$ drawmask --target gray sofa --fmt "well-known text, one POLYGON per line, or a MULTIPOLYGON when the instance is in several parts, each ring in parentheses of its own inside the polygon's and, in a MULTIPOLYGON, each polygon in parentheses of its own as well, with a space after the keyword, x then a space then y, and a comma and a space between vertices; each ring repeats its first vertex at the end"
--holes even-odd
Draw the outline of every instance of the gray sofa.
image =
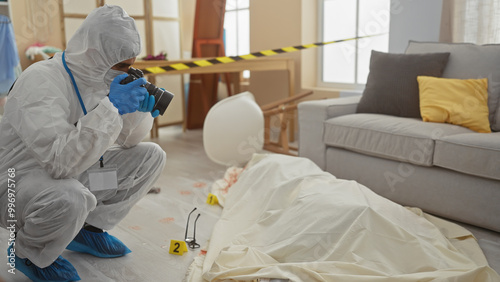
POLYGON ((354 180, 370 188, 380 195, 406 206, 418 207, 429 213, 457 222, 470 230, 476 237, 490 264, 496 271, 500 273, 500 132, 494 132, 500 130, 500 45, 449 44, 417 42, 410 42, 406 53, 451 52, 443 74, 443 78, 488 78, 488 96, 489 118, 493 133, 477 133, 465 127, 444 123, 424 122, 420 119, 370 113, 355 113, 361 97, 351 97, 302 102, 298 106, 299 130, 299 155, 311 159, 323 169, 340 178, 354 180))

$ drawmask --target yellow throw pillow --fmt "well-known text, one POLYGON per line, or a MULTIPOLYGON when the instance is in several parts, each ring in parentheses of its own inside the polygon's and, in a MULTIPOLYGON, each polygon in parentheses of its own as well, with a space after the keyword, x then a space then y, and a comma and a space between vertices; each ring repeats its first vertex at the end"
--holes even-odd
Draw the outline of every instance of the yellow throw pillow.
POLYGON ((488 117, 489 113, 487 101, 488 101, 488 82, 487 78, 481 79, 453 79, 424 76, 417 76, 419 87, 420 109, 423 121, 428 122, 434 122, 449 123, 462 126, 481 133, 490 133, 491 131, 488 117))

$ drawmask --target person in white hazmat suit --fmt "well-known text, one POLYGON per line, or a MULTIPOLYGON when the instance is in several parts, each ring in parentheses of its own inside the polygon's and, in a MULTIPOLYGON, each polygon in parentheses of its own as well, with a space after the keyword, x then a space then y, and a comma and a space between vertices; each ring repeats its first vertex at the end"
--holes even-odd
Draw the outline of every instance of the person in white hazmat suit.
MULTIPOLYGON (((140 142, 148 133, 158 112, 151 112, 154 99, 142 85, 147 82, 143 77, 127 84, 118 83, 127 76, 126 72, 140 52, 140 37, 133 19, 121 7, 105 5, 91 12, 70 40, 64 53, 57 53, 52 59, 34 64, 24 71, 15 83, 8 97, 4 116, 0 124, 0 218, 0 225, 15 234, 9 241, 8 255, 9 263, 15 263, 15 267, 34 281, 74 281, 80 279, 74 267, 60 255, 66 249, 88 253, 101 257, 116 257, 125 255, 131 251, 120 241, 103 230, 111 229, 124 218, 134 204, 144 196, 158 178, 165 165, 166 156, 164 151, 154 143, 140 142), (93 190, 90 183, 91 171, 97 172, 111 167, 111 173, 117 186, 113 189, 93 190), (100 168, 100 157, 105 168, 100 168), (113 173, 113 164, 118 168, 113 173)), ((110 173, 100 175, 107 179, 110 173)))

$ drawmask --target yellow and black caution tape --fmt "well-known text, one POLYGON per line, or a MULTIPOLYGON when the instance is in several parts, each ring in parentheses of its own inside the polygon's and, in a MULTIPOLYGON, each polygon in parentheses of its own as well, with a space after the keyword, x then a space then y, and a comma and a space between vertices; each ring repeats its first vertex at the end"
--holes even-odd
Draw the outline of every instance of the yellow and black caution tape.
POLYGON ((231 56, 217 57, 212 59, 208 59, 198 60, 192 62, 186 63, 177 63, 165 66, 159 66, 146 68, 142 70, 144 74, 158 74, 170 71, 178 70, 182 70, 199 67, 204 67, 211 66, 217 64, 222 64, 231 63, 243 60, 248 60, 261 57, 271 56, 284 53, 288 53, 298 51, 305 49, 314 48, 326 45, 359 39, 381 35, 377 34, 375 35, 371 35, 338 40, 325 42, 321 42, 304 45, 300 45, 287 47, 283 48, 273 49, 261 51, 239 56, 231 56))

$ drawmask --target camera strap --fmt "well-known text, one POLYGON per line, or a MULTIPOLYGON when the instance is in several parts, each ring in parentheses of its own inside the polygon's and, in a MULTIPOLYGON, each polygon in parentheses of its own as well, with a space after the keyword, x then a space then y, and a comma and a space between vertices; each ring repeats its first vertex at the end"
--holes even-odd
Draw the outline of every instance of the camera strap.
MULTIPOLYGON (((65 58, 65 50, 62 55, 62 61, 65 69, 69 75, 71 79, 73 85, 79 100, 79 101, 85 116, 87 113, 87 111, 82 98, 75 80, 73 75, 71 71, 67 65, 65 58)), ((99 160, 100 162, 100 166, 101 168, 104 167, 103 158, 103 156, 101 156, 99 160)))

